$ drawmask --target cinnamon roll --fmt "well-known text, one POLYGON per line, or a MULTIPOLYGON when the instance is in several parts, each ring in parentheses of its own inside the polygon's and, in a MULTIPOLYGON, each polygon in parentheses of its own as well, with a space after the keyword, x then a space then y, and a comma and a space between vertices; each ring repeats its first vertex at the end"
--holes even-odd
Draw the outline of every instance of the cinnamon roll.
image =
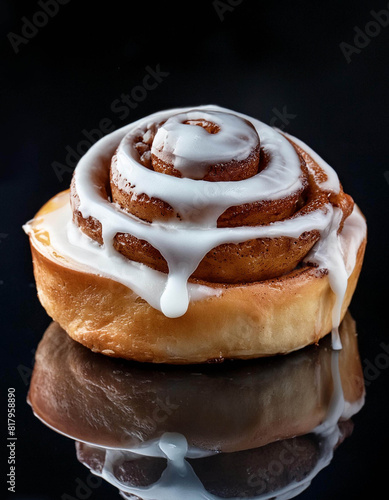
POLYGON ((361 268, 366 241, 366 224, 363 216, 349 195, 345 194, 334 170, 306 145, 297 139, 247 116, 216 106, 161 111, 120 129, 100 140, 82 158, 75 170, 69 191, 61 193, 48 202, 25 227, 30 239, 39 298, 49 314, 75 339, 94 350, 108 355, 152 362, 192 363, 229 358, 250 358, 290 352, 317 341, 332 330, 334 347, 340 347, 337 329, 350 302, 361 268))

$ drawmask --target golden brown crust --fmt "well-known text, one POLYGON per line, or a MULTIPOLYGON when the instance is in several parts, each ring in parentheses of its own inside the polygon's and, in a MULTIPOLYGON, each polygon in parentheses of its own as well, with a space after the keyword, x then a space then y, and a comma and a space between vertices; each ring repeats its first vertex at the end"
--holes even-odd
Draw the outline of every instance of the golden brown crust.
MULTIPOLYGON (((330 287, 327 274, 310 267, 303 267, 278 278, 240 285, 225 285, 220 288, 221 295, 190 303, 187 313, 183 317, 172 319, 166 317, 125 286, 110 279, 73 269, 63 259, 51 260, 41 253, 30 235, 35 277, 40 300, 49 315, 63 327, 71 337, 94 351, 117 357, 160 363, 164 362, 178 364, 205 362, 212 359, 235 358, 251 358, 289 352, 316 342, 331 330, 331 312, 336 298, 330 287)), ((348 281, 348 286, 342 308, 342 318, 350 302, 361 269, 366 242, 366 238, 359 248, 355 267, 348 281)))

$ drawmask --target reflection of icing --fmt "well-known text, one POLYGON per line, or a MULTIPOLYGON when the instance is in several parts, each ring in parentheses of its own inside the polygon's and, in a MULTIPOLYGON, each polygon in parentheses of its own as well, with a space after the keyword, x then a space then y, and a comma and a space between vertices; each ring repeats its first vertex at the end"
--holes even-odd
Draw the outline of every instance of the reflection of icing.
MULTIPOLYGON (((190 449, 184 436, 176 433, 166 433, 158 440, 143 444, 138 450, 133 448, 130 452, 122 450, 106 450, 104 467, 100 473, 94 472, 119 489, 123 497, 128 498, 135 495, 145 500, 180 500, 184 498, 190 500, 221 500, 206 490, 186 458, 201 458, 201 451, 194 452, 190 449), (134 453, 139 456, 166 457, 167 465, 160 478, 157 482, 145 487, 137 487, 121 482, 115 477, 114 468, 124 462, 126 458, 132 460, 137 457, 134 453)), ((302 481, 294 481, 280 489, 250 497, 258 500, 263 499, 287 500, 295 497, 307 488, 315 476, 325 467, 329 464, 333 456, 333 451, 341 435, 338 425, 338 420, 345 416, 350 417, 360 408, 363 398, 353 405, 345 403, 341 380, 339 366, 339 351, 331 351, 331 369, 333 384, 333 392, 326 418, 321 424, 311 431, 318 437, 320 456, 314 467, 302 481)))
MULTIPOLYGON (((337 424, 339 419, 349 419, 363 405, 362 387, 358 377, 363 377, 357 350, 357 339, 354 325, 348 316, 341 329, 345 349, 341 352, 329 350, 326 340, 316 348, 312 347, 294 354, 261 363, 256 362, 242 363, 244 370, 204 370, 203 383, 198 385, 193 381, 203 374, 189 370, 173 370, 163 385, 159 383, 167 369, 149 369, 139 365, 123 363, 96 355, 54 330, 47 332, 38 350, 30 394, 32 407, 49 427, 87 445, 78 446, 79 460, 100 471, 103 477, 120 489, 145 499, 172 500, 198 498, 217 500, 218 489, 211 494, 204 490, 214 479, 217 489, 230 468, 221 467, 222 474, 218 474, 218 467, 228 456, 227 466, 232 468, 239 463, 242 451, 251 458, 241 468, 242 474, 233 486, 239 497, 239 485, 248 486, 253 498, 292 498, 307 487, 317 473, 331 461, 334 447, 341 435, 337 424), (294 466, 303 463, 304 480, 291 483, 267 496, 261 495, 258 480, 266 477, 263 472, 275 478, 274 467, 262 467, 261 458, 269 455, 269 450, 262 455, 258 445, 254 444, 254 435, 266 435, 263 446, 282 438, 289 453, 282 462, 286 469, 291 465, 284 477, 294 477, 294 466), (152 431, 140 432, 154 415, 155 399, 166 395, 165 401, 180 401, 184 409, 171 418, 159 419, 160 425, 152 431), (166 463, 169 468, 160 480, 146 488, 136 488, 130 485, 131 479, 158 477, 143 466, 159 471, 166 463), (305 435, 312 432, 314 446, 303 447, 308 438, 300 440, 291 455, 288 437, 305 435), (200 410, 211 393, 218 394, 203 414, 200 410), (225 453, 211 451, 221 449, 220 442, 230 443, 225 453), (64 365, 71 367, 65 374, 57 368, 64 365), (252 463, 253 469, 245 477, 246 465, 252 463), (156 461, 136 460, 143 457, 156 457, 156 461), (234 398, 238 391, 242 396, 238 403, 234 398), (197 393, 202 395, 200 400, 191 398, 197 393), (189 408, 185 402, 184 393, 188 394, 189 408), (205 470, 204 487, 200 482, 205 470), (228 430, 219 435, 219 427, 228 430), (302 422, 302 426, 294 426, 297 420, 302 422), (256 469, 254 464, 261 464, 261 469, 256 469), (213 404, 221 411, 215 412, 213 404), (180 388, 182 377, 185 384, 180 388), (256 474, 251 482, 252 471, 256 474), (108 449, 107 442, 114 446, 108 449)), ((269 482, 267 476, 265 487, 273 487, 277 482, 269 482)), ((282 455, 272 453, 271 457, 277 460, 282 455)))
POLYGON ((191 500, 198 500, 202 498, 206 500, 217 498, 207 492, 190 465, 185 459, 187 457, 188 445, 185 437, 180 434, 172 433, 165 433, 160 439, 158 444, 161 451, 167 459, 167 466, 158 482, 153 485, 146 487, 131 487, 118 482, 114 474, 114 465, 125 460, 126 454, 119 451, 110 450, 106 452, 105 464, 100 475, 107 481, 120 489, 121 493, 134 494, 145 500, 180 500, 184 499, 191 500))

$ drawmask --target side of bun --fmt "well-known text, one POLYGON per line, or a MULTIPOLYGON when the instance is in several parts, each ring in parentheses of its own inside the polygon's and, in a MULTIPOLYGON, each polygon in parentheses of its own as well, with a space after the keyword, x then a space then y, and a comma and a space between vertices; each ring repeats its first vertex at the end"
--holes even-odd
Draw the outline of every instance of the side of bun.
MULTIPOLYGON (((178 318, 168 318, 122 284, 107 278, 72 268, 62 259, 50 259, 37 249, 32 238, 31 247, 39 298, 47 313, 64 328, 72 338, 94 351, 113 356, 147 362, 182 364, 237 358, 245 359, 287 353, 316 342, 332 330, 331 313, 335 300, 335 295, 331 289, 328 274, 313 267, 307 266, 279 278, 242 285, 228 286, 222 289, 222 293, 190 304, 186 314, 178 318)), ((362 265, 366 241, 364 240, 358 250, 354 269, 350 276, 342 307, 341 318, 345 314, 355 289, 362 265)))

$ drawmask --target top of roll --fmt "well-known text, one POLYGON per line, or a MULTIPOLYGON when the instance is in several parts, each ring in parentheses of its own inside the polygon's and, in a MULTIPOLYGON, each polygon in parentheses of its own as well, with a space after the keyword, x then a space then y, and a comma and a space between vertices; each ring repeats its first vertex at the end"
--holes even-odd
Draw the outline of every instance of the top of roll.
POLYGON ((220 181, 239 180, 250 177, 258 172, 260 139, 256 130, 252 123, 234 114, 218 111, 204 111, 196 109, 171 116, 159 127, 153 141, 151 149, 152 163, 154 170, 177 176, 198 180, 220 181), (247 165, 249 159, 253 159, 249 169, 247 165))

